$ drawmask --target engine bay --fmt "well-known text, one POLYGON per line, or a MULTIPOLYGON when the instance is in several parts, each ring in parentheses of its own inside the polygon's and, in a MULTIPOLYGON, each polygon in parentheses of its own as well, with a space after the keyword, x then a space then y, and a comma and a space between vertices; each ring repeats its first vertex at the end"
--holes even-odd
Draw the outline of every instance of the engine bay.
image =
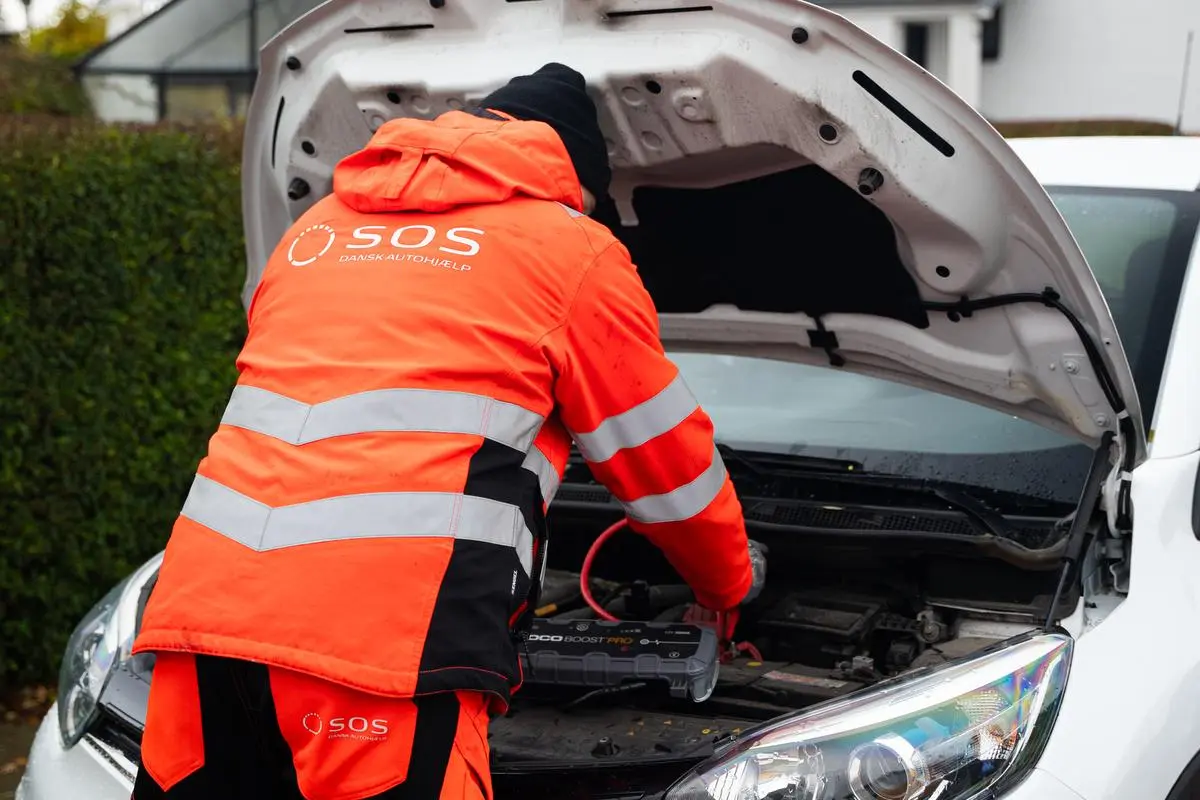
POLYGON ((656 549, 636 533, 622 530, 597 554, 588 582, 595 601, 622 622, 603 622, 582 597, 578 567, 604 521, 593 513, 558 514, 537 620, 521 654, 527 678, 506 716, 493 721, 490 737, 495 766, 545 763, 590 765, 702 759, 719 743, 765 721, 858 691, 882 680, 958 658, 1034 628, 1052 585, 1053 573, 1022 570, 999 561, 976 558, 970 562, 920 546, 921 542, 850 543, 805 536, 803 531, 751 531, 751 537, 768 546, 768 579, 761 597, 742 608, 733 641, 745 644, 735 655, 704 651, 700 631, 716 642, 716 631, 690 617, 694 597, 656 549), (712 686, 706 693, 702 669, 711 658, 712 686))
MULTIPOLYGON (((741 607, 729 649, 708 620, 697 616, 693 593, 654 544, 629 529, 618 531, 597 551, 595 546, 623 515, 607 490, 576 475, 561 486, 550 519, 545 578, 532 629, 517 648, 526 679, 504 716, 492 720, 489 736, 494 774, 500 782, 531 773, 552 773, 578 785, 667 781, 710 755, 715 747, 767 721, 863 690, 881 681, 953 661, 1040 627, 1048 615, 1063 619, 1080 601, 1078 585, 1059 592, 1060 565, 1045 556, 1059 553, 1064 509, 1053 505, 1024 504, 1025 513, 1005 516, 1017 536, 998 547, 998 537, 973 527, 964 514, 907 492, 890 495, 827 485, 800 494, 743 479, 738 482, 748 534, 767 553, 767 579, 759 597, 741 607), (603 622, 584 599, 580 573, 586 563, 592 600, 618 622, 603 622)), ((105 691, 102 739, 135 754, 154 657, 132 659, 105 691)), ((152 578, 143 589, 138 616, 154 583, 152 578)), ((547 796, 565 796, 555 778, 547 796)))

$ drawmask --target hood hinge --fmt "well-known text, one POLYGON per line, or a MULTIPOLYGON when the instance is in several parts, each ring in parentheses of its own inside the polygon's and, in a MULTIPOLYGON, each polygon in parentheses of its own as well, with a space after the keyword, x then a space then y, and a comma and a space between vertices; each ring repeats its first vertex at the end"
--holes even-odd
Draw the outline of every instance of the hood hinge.
MULTIPOLYGON (((1106 479, 1102 496, 1109 529, 1116 536, 1128 535, 1132 528, 1131 487, 1133 474, 1126 468, 1128 448, 1131 446, 1124 431, 1116 439, 1113 454, 1114 463, 1106 479)), ((1129 412, 1122 412, 1127 419, 1129 412)))

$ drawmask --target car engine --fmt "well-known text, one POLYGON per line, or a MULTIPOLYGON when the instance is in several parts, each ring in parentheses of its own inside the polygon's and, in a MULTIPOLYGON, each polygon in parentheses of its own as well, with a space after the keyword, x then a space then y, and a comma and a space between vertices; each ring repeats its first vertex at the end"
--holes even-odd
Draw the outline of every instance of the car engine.
POLYGON ((634 532, 616 535, 594 564, 589 583, 593 599, 620 622, 603 622, 582 597, 579 572, 562 567, 583 562, 578 552, 591 541, 556 533, 553 550, 534 627, 521 646, 525 681, 507 715, 493 722, 490 738, 496 765, 547 762, 588 764, 702 758, 714 745, 764 721, 857 691, 881 680, 961 656, 1034 627, 1033 617, 1015 603, 986 604, 930 596, 937 560, 911 548, 892 559, 888 554, 770 539, 767 587, 757 600, 742 608, 733 641, 742 645, 737 651, 718 647, 716 630, 695 618, 693 594, 652 546, 634 532))

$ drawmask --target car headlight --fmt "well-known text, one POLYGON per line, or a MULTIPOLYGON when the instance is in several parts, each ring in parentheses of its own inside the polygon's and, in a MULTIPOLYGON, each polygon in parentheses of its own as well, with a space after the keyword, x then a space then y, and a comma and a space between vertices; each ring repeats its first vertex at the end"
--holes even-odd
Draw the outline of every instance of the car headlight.
POLYGON ((74 746, 82 737, 98 712, 98 701, 115 667, 129 657, 136 631, 138 606, 141 591, 160 566, 162 558, 161 552, 114 587, 86 614, 69 639, 60 669, 57 705, 61 739, 66 749, 74 746))
POLYGON ((1063 634, 1042 634, 1019 640, 981 656, 879 685, 873 690, 767 724, 744 735, 684 777, 667 792, 664 800, 971 800, 987 790, 989 797, 1025 776, 1040 754, 1059 707, 1070 663, 1072 640, 1063 634))

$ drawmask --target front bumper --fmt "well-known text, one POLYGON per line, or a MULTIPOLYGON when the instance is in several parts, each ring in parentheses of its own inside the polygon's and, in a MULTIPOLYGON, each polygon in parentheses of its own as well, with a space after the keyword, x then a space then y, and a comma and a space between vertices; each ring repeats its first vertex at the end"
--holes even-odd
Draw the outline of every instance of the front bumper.
MULTIPOLYGON (((61 744, 56 708, 52 708, 40 725, 30 754, 26 773, 17 791, 16 800, 129 800, 136 768, 121 752, 90 736, 86 736, 79 744, 67 751, 61 744)), ((1085 800, 1051 775, 1041 770, 1036 770, 1021 785, 1005 796, 1002 800, 1085 800)))
POLYGON ((52 707, 40 725, 31 749, 25 774, 16 792, 16 800, 129 800, 137 768, 123 754, 90 736, 86 736, 79 744, 69 750, 64 749, 61 741, 56 707, 52 707))
POLYGON ((1035 769, 1024 781, 1010 792, 1000 796, 997 800, 1085 800, 1082 797, 1049 773, 1041 769, 1035 769))

